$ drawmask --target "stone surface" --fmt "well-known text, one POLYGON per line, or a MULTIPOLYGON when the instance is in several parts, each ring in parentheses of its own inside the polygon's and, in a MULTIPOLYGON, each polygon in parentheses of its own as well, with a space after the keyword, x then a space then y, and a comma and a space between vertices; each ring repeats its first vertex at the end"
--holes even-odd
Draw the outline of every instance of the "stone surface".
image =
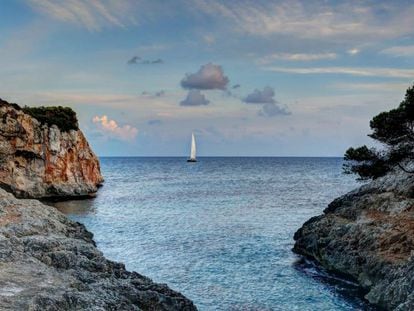
POLYGON ((91 149, 81 130, 71 130, 63 133, 56 125, 49 126, 42 125, 34 118, 20 110, 15 106, 0 100, 0 186, 12 192, 18 197, 33 198, 60 197, 58 198, 87 196, 96 192, 98 187, 103 181, 100 171, 99 161, 91 149))
POLYGON ((150 279, 135 272, 127 272, 123 264, 107 260, 96 247, 91 235, 82 224, 71 221, 64 215, 52 207, 46 206, 36 200, 17 200, 12 194, 0 189, 0 310, 146 310, 197 310, 192 302, 180 294, 170 289, 166 285, 153 283, 150 279))
POLYGON ((367 291, 366 298, 371 303, 387 310, 414 310, 414 175, 405 173, 397 169, 387 175, 361 187, 333 201, 325 210, 323 215, 311 218, 294 235, 295 242, 293 251, 316 261, 327 269, 351 278, 357 281, 367 291))

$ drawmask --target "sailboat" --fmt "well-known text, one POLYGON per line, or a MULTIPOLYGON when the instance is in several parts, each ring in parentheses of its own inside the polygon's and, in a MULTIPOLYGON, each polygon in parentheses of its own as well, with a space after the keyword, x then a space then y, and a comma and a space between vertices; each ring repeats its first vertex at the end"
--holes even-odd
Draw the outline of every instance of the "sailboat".
POLYGON ((191 148, 190 158, 186 160, 188 161, 186 162, 197 162, 196 157, 196 143, 194 133, 192 133, 191 148))

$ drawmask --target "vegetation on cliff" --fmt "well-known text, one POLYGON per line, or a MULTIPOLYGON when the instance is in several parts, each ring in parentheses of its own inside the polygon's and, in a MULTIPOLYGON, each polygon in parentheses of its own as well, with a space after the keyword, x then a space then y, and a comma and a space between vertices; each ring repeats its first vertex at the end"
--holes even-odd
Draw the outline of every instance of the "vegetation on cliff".
POLYGON ((405 97, 398 107, 387 112, 383 112, 374 117, 370 122, 370 126, 373 132, 367 136, 382 144, 382 149, 373 148, 369 148, 365 145, 357 148, 350 147, 344 155, 345 163, 343 168, 345 173, 358 175, 360 179, 375 179, 384 175, 392 169, 397 166, 406 172, 413 173, 405 167, 403 163, 407 160, 414 159, 414 86, 407 89, 405 97))
POLYGON ((40 124, 54 125, 58 126, 61 131, 65 132, 71 130, 78 130, 79 128, 76 112, 69 107, 56 106, 48 107, 40 106, 42 107, 30 107, 26 106, 21 109, 24 113, 28 114, 42 123, 40 124))
POLYGON ((19 111, 23 111, 25 113, 38 120, 42 125, 45 124, 49 126, 55 125, 59 127, 62 132, 66 132, 72 130, 78 130, 79 126, 76 114, 74 110, 69 107, 56 106, 44 107, 46 106, 33 107, 25 106, 22 108, 17 104, 8 102, 0 98, 0 106, 10 106, 19 111))

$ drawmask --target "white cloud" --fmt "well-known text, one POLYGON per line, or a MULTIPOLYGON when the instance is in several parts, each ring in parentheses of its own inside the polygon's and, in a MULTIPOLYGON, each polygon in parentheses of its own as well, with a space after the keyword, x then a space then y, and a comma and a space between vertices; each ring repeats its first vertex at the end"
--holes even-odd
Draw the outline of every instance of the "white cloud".
POLYGON ((273 53, 275 54, 268 55, 261 58, 258 61, 259 64, 268 64, 275 60, 299 61, 314 61, 319 60, 334 59, 338 56, 337 55, 336 53, 273 53))
POLYGON ((113 138, 115 138, 126 141, 134 140, 138 133, 138 129, 127 124, 120 127, 115 120, 108 119, 106 115, 101 116, 103 117, 95 116, 92 120, 94 124, 96 124, 99 130, 113 138))
POLYGON ((385 49, 380 52, 383 54, 385 54, 397 57, 413 57, 414 55, 414 45, 409 45, 405 46, 396 46, 385 49))
POLYGON ((117 1, 111 0, 107 1, 97 0, 70 0, 65 1, 45 0, 29 0, 29 3, 33 9, 62 22, 67 22, 83 26, 92 31, 97 31, 107 25, 119 27, 125 27, 125 23, 133 23, 134 19, 132 15, 133 11, 131 8, 135 5, 129 1, 117 1))
POLYGON ((414 76, 414 69, 385 68, 356 67, 307 67, 299 68, 277 67, 271 67, 267 68, 262 68, 265 70, 284 73, 301 74, 341 74, 359 76, 372 76, 394 78, 407 78, 412 79, 414 76))
POLYGON ((346 52, 351 55, 355 55, 359 53, 361 51, 357 48, 354 48, 350 49, 346 52))
POLYGON ((232 22, 232 28, 242 32, 246 32, 254 35, 265 36, 273 34, 284 34, 304 38, 330 38, 341 41, 359 38, 360 40, 375 39, 393 38, 411 34, 414 27, 414 4, 408 4, 403 6, 396 3, 394 6, 387 3, 379 3, 374 6, 358 1, 339 2, 338 4, 330 4, 326 2, 305 1, 293 0, 280 3, 268 2, 264 3, 254 2, 222 2, 210 0, 196 0, 196 5, 200 12, 214 17, 219 16, 232 22))

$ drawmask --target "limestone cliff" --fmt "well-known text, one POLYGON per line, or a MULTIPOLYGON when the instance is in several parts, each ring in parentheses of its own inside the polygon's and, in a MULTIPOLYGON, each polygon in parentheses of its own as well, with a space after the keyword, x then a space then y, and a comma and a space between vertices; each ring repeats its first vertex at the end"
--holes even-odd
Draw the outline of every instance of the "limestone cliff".
POLYGON ((63 130, 55 124, 52 118, 45 123, 40 121, 23 111, 19 106, 0 100, 0 183, 3 188, 10 190, 18 197, 33 198, 60 197, 85 196, 95 192, 103 180, 100 171, 99 161, 91 149, 82 132, 78 129, 63 130))
POLYGON ((36 200, 18 200, 11 194, 0 189, 0 310, 7 310, 154 310, 197 310, 192 302, 179 293, 172 290, 166 285, 154 283, 150 279, 135 272, 128 272, 123 264, 107 260, 96 247, 91 234, 83 225, 70 220, 54 208, 43 204, 36 200))
POLYGON ((295 252, 315 260, 329 270, 353 278, 366 290, 366 298, 373 304, 387 310, 414 310, 414 175, 396 169, 389 174, 359 188, 333 201, 325 210, 323 215, 312 218, 297 231, 294 237, 296 241, 294 248, 295 252))

